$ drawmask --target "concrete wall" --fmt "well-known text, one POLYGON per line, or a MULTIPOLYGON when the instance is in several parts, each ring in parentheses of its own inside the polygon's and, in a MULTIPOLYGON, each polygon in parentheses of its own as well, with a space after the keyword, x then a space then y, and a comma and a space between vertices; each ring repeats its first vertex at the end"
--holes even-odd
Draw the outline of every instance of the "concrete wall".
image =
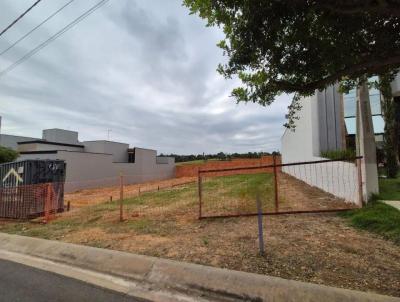
POLYGON ((61 129, 55 128, 53 129, 46 129, 42 131, 42 138, 49 141, 62 143, 71 144, 79 144, 78 137, 78 132, 61 129))
MULTIPOLYGON (((341 125, 342 117, 340 96, 335 85, 321 92, 317 91, 315 95, 300 100, 302 107, 298 114, 299 120, 296 121, 296 127, 294 131, 286 129, 281 139, 281 147, 282 163, 290 163, 311 161, 326 160, 320 157, 321 151, 342 149, 342 137, 344 134, 341 125)), ((343 162, 330 162, 328 163, 311 164, 283 167, 281 170, 303 181, 324 191, 344 199, 349 202, 358 203, 358 191, 357 168, 353 163, 343 162)))
POLYGON ((18 142, 21 142, 35 140, 38 138, 27 137, 10 135, 4 134, 0 134, 0 146, 2 146, 10 148, 14 150, 17 150, 18 148, 18 142))
POLYGON ((86 141, 82 143, 85 147, 85 151, 88 152, 102 153, 113 154, 113 161, 116 162, 128 162, 128 151, 129 145, 124 143, 114 142, 102 140, 98 140, 100 141, 86 141))
POLYGON ((125 183, 128 184, 139 183, 148 181, 172 178, 175 176, 175 167, 174 160, 170 159, 168 164, 156 164, 155 152, 149 152, 145 149, 136 150, 139 154, 140 159, 135 163, 113 163, 113 154, 64 151, 59 151, 53 154, 25 154, 20 156, 19 160, 32 159, 61 159, 66 161, 66 178, 65 189, 67 193, 81 189, 119 185, 119 174, 123 172, 125 183))
POLYGON ((59 150, 76 151, 83 151, 83 147, 71 146, 60 145, 41 143, 26 143, 22 144, 19 144, 17 150, 20 152, 41 151, 59 150))
POLYGON ((391 84, 392 92, 394 96, 400 96, 400 73, 399 73, 391 84))
POLYGON ((316 95, 302 100, 302 108, 298 113, 299 120, 296 121, 296 127, 294 130, 286 129, 281 139, 281 147, 282 163, 305 161, 314 159, 314 154, 319 154, 319 134, 318 127, 313 127, 317 121, 317 116, 316 95))
MULTIPOLYGON (((309 185, 320 189, 337 197, 342 198, 347 202, 358 204, 358 177, 357 168, 355 164, 348 162, 341 162, 332 162, 308 164, 292 166, 286 166, 282 167, 282 171, 303 181, 309 185)), ((314 161, 322 160, 326 160, 325 158, 315 157, 314 161)))
POLYGON ((298 114, 299 119, 295 123, 296 126, 294 130, 290 130, 286 129, 281 139, 281 145, 282 161, 285 163, 312 160, 320 155, 322 151, 342 149, 343 136, 341 104, 340 96, 335 85, 323 91, 317 91, 315 95, 305 98, 300 101, 302 107, 298 114))

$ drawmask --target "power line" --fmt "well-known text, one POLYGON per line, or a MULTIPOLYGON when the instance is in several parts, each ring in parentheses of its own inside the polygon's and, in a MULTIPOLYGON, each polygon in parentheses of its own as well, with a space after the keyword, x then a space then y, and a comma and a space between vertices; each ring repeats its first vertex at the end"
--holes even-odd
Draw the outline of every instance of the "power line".
POLYGON ((55 34, 45 41, 30 51, 18 60, 0 72, 0 77, 2 77, 3 76, 28 59, 38 52, 67 31, 84 19, 96 10, 102 6, 110 0, 102 0, 99 2, 77 18, 63 28, 55 34))
POLYGON ((21 19, 42 0, 37 0, 36 2, 23 13, 9 25, 4 29, 0 32, 0 36, 2 35, 9 29, 14 25, 21 19))
POLYGON ((12 44, 7 48, 0 53, 0 57, 2 55, 12 48, 16 45, 23 40, 38 28, 60 12, 62 10, 74 1, 75 0, 71 0, 68 2, 52 14, 45 19, 31 30, 24 35, 12 44))

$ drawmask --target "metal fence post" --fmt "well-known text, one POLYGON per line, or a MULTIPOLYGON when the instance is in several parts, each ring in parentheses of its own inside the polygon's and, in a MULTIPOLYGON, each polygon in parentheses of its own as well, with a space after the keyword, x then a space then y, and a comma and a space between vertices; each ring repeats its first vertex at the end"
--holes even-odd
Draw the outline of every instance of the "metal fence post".
POLYGON ((264 254, 264 246, 263 233, 262 216, 263 218, 261 202, 260 198, 260 194, 258 192, 256 199, 257 206, 257 210, 258 230, 259 243, 260 255, 263 256, 264 254))
POLYGON ((274 153, 273 158, 273 163, 274 179, 275 197, 275 211, 278 212, 279 210, 279 197, 278 186, 278 182, 277 167, 276 156, 274 153))
POLYGON ((123 194, 124 196, 123 187, 123 175, 121 171, 120 176, 120 220, 122 223, 123 219, 123 194))
POLYGON ((200 171, 198 171, 198 188, 199 204, 199 217, 197 218, 201 219, 202 217, 202 179, 200 171))
POLYGON ((361 208, 363 205, 363 192, 362 177, 361 160, 361 158, 357 158, 356 161, 357 172, 358 190, 358 204, 361 208))

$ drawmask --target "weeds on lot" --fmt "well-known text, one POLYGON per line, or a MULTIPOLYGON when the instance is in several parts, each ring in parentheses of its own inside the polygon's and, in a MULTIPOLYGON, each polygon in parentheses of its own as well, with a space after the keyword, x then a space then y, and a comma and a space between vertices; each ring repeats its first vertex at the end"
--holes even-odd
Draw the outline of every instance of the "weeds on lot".
POLYGON ((203 177, 203 188, 202 192, 203 200, 203 210, 204 214, 218 215, 244 213, 252 213, 256 212, 256 199, 258 194, 262 198, 263 210, 272 209, 273 205, 274 190, 273 179, 273 174, 264 172, 260 173, 231 175, 225 176, 207 176, 207 173, 203 177))
MULTIPOLYGON (((198 200, 197 184, 193 183, 153 192, 143 192, 138 196, 126 198, 123 202, 124 216, 124 221, 119 223, 119 201, 101 203, 75 209, 68 213, 63 214, 56 219, 47 224, 27 222, 21 223, 13 223, 7 222, 0 226, 0 231, 9 233, 48 239, 59 239, 72 234, 95 228, 100 229, 108 234, 120 234, 124 233, 141 234, 155 234, 159 236, 165 236, 178 232, 180 227, 175 221, 178 216, 190 219, 197 220, 198 200)), ((233 200, 239 201, 236 205, 250 206, 254 207, 255 193, 261 189, 264 196, 272 196, 272 176, 264 173, 260 174, 235 175, 210 178, 205 185, 210 198, 221 203, 220 194, 226 197, 227 206, 231 206, 233 200)))
POLYGON ((380 179, 379 182, 380 191, 379 198, 383 200, 400 200, 400 175, 396 178, 389 179, 391 178, 384 179, 380 179))
POLYGON ((351 225, 357 228, 370 231, 378 234, 400 245, 400 211, 399 211, 391 206, 380 202, 375 201, 370 203, 362 209, 353 210, 339 214, 343 217, 349 219, 351 225))

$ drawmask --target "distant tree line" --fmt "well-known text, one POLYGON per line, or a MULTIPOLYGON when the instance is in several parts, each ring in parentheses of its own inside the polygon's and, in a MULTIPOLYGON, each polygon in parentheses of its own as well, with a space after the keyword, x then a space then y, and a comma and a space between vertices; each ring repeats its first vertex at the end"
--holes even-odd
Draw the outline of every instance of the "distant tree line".
POLYGON ((165 154, 161 153, 160 156, 163 157, 173 157, 175 158, 175 162, 183 162, 199 160, 230 160, 240 158, 261 158, 262 156, 271 155, 280 155, 279 151, 275 151, 271 153, 267 152, 258 152, 236 153, 227 153, 221 152, 214 154, 199 154, 195 155, 193 154, 189 155, 169 154, 165 154))

